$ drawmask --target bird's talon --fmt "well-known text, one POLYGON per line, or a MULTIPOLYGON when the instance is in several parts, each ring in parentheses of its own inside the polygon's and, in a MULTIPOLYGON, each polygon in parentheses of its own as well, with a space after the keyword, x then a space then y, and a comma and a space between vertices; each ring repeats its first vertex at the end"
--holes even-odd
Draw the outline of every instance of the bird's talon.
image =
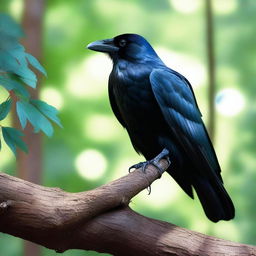
POLYGON ((129 166, 128 172, 131 173, 133 171, 131 170, 135 168, 134 165, 130 167, 129 166))
POLYGON ((167 156, 166 159, 168 163, 168 168, 171 164, 171 161, 169 156, 167 156))
POLYGON ((154 168, 155 166, 160 176, 159 178, 160 178, 165 170, 158 164, 158 162, 153 160, 153 161, 149 163, 154 166, 154 168))
POLYGON ((150 184, 147 188, 148 194, 149 196, 151 193, 151 186, 150 184))
POLYGON ((135 164, 130 167, 129 166, 128 172, 130 173, 132 169, 138 169, 142 167, 143 171, 145 171, 144 164, 145 166, 144 162, 140 162, 140 163, 135 164))
POLYGON ((145 162, 142 166, 142 170, 145 174, 146 171, 146 168, 148 164, 148 162, 145 162))
MULTIPOLYGON (((158 171, 160 176, 159 178, 160 178, 165 170, 159 165, 159 161, 163 158, 167 158, 166 159, 168 162, 168 167, 171 163, 171 162, 168 155, 169 155, 169 152, 165 147, 160 154, 159 154, 153 159, 143 162, 138 163, 131 166, 128 171, 131 172, 131 169, 137 169, 141 168, 142 172, 144 172, 145 174, 147 166, 151 164, 152 165, 156 167, 158 171)), ((151 189, 150 190, 151 192, 151 189)))

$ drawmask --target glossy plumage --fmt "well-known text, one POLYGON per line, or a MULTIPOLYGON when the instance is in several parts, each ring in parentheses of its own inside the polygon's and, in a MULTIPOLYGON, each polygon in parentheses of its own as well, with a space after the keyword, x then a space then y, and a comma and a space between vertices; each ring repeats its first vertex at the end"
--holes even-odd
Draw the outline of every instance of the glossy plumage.
POLYGON ((203 122, 191 85, 186 78, 177 72, 165 66, 154 50, 144 38, 135 34, 124 34, 114 38, 95 42, 89 45, 89 49, 108 53, 113 61, 113 69, 109 78, 109 96, 112 109, 120 123, 127 129, 132 143, 136 151, 143 154, 148 161, 153 158, 165 148, 169 149, 171 162, 168 172, 189 196, 193 198, 192 186, 197 193, 207 217, 214 222, 221 220, 228 220, 234 218, 234 206, 223 185, 219 163, 203 122))

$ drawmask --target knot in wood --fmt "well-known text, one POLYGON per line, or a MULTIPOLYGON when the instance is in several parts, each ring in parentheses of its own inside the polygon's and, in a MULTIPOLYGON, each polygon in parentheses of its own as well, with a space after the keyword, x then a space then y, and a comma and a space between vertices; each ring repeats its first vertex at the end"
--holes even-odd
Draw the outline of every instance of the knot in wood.
POLYGON ((11 201, 7 200, 9 201, 4 201, 1 203, 0 204, 0 214, 1 214, 7 210, 11 204, 11 201))
POLYGON ((130 202, 130 198, 128 198, 124 196, 121 198, 121 200, 120 205, 123 206, 128 206, 130 202))

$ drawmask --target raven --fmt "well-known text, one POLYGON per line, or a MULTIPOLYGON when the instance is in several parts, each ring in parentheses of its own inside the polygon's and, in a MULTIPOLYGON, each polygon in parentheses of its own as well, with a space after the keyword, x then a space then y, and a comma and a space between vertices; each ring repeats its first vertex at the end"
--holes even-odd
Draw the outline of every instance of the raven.
POLYGON ((108 88, 111 107, 116 117, 122 126, 126 128, 133 146, 137 152, 143 154, 147 161, 133 166, 137 167, 144 166, 149 163, 155 163, 162 156, 168 155, 172 162, 167 171, 188 195, 193 198, 193 188, 195 189, 206 215, 211 221, 228 220, 234 218, 235 211, 233 203, 225 189, 220 174, 221 170, 213 147, 201 117, 202 117, 191 85, 184 76, 166 66, 145 38, 136 34, 123 34, 110 39, 101 40, 90 43, 87 48, 91 50, 107 53, 113 61, 113 68, 109 78, 108 88))

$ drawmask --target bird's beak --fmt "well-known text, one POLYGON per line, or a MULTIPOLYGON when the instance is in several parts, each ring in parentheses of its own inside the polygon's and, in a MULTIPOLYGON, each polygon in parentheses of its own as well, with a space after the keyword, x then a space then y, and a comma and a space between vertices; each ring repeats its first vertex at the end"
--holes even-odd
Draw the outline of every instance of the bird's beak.
POLYGON ((120 49, 114 45, 114 43, 113 39, 106 39, 104 40, 99 40, 91 43, 87 45, 87 48, 91 50, 102 52, 111 53, 116 52, 120 49))

